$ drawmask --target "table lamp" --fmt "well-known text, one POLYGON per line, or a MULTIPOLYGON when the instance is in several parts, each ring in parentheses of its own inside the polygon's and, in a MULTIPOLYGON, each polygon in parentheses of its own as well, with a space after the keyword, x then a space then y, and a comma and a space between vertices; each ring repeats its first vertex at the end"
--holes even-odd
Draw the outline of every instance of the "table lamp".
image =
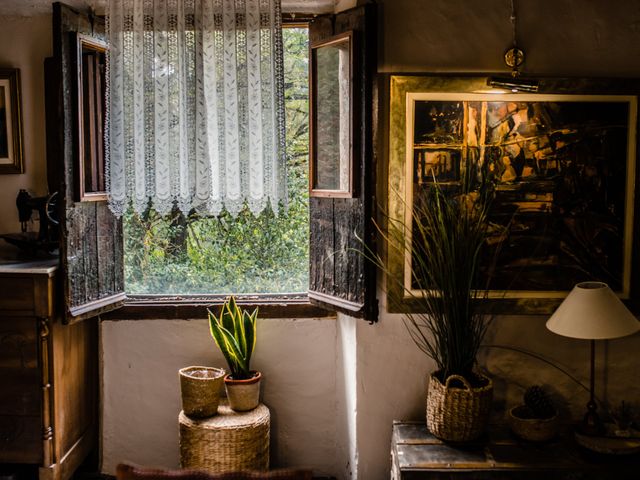
POLYGON ((581 433, 588 435, 598 435, 603 433, 604 429, 596 410, 594 381, 595 373, 595 340, 620 338, 634 333, 640 330, 640 323, 631 313, 611 289, 605 283, 589 281, 577 284, 546 323, 546 327, 554 333, 571 338, 586 339, 591 340, 590 389, 590 397, 581 427, 581 433))

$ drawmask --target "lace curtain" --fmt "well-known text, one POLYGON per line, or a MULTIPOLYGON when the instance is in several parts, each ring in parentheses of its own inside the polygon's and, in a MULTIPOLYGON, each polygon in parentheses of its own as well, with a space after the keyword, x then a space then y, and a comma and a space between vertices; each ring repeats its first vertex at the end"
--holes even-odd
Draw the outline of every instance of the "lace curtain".
POLYGON ((269 205, 275 211, 287 201, 284 144, 284 96, 280 0, 110 0, 107 15, 107 30, 110 46, 108 58, 107 139, 107 181, 110 208, 117 216, 122 215, 130 202, 139 214, 151 206, 164 215, 176 205, 185 214, 194 209, 200 213, 218 215, 224 208, 235 216, 246 204, 255 215, 269 205))

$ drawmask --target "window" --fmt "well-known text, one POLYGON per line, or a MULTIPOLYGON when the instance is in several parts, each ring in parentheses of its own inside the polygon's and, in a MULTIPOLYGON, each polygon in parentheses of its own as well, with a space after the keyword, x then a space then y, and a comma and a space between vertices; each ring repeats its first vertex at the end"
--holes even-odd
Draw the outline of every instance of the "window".
MULTIPOLYGON (((275 304, 272 296, 252 297, 246 300, 261 304, 261 314, 278 318, 322 315, 322 310, 310 307, 308 302, 375 321, 375 273, 356 250, 362 247, 362 239, 369 241, 373 234, 371 222, 375 181, 373 169, 373 114, 375 107, 374 85, 376 32, 375 5, 369 4, 335 15, 313 17, 307 36, 317 42, 353 29, 360 39, 356 50, 353 83, 359 94, 352 110, 355 116, 352 154, 354 163, 354 196, 350 198, 308 197, 308 160, 307 79, 303 76, 294 81, 287 75, 289 159, 292 174, 289 179, 290 211, 281 217, 268 213, 254 221, 240 216, 233 229, 244 237, 234 243, 230 239, 231 221, 228 217, 201 219, 176 216, 164 221, 150 211, 143 219, 126 219, 126 250, 122 219, 113 215, 105 201, 78 202, 74 195, 79 140, 70 127, 77 125, 78 110, 72 97, 67 94, 77 83, 77 63, 68 36, 78 32, 105 41, 102 19, 88 16, 60 3, 53 3, 53 13, 55 57, 46 60, 47 140, 48 183, 50 191, 60 193, 60 262, 65 322, 77 322, 116 310, 119 318, 202 318, 215 298, 205 296, 220 291, 268 293, 299 291, 302 295, 280 296, 275 304), (127 297, 125 293, 125 269, 128 276, 137 275, 138 290, 129 286, 129 292, 163 292, 159 295, 127 297), (216 275, 197 280, 192 271, 211 265, 219 269, 216 275), (228 266, 240 256, 259 260, 251 266, 241 262, 228 266), (268 263, 266 259, 274 250, 287 256, 268 263), (154 262, 164 267, 164 283, 153 268, 154 262), (134 261, 147 270, 124 268, 124 257, 129 265, 134 261), (205 251, 194 260, 189 258, 190 249, 205 251), (145 249, 130 249, 132 242, 145 249), (184 296, 188 291, 200 293, 194 296, 184 296), (172 290, 181 294, 168 295, 172 290)), ((285 30, 287 54, 297 45, 299 57, 285 56, 287 70, 308 69, 306 29, 285 30)))
POLYGON ((256 218, 247 209, 235 218, 224 212, 220 217, 183 216, 177 209, 168 219, 150 210, 141 216, 129 211, 124 219, 125 287, 127 293, 140 294, 306 293, 308 287, 309 217, 308 192, 308 31, 306 27, 283 28, 285 76, 286 131, 289 204, 288 211, 276 214, 268 209, 256 218))

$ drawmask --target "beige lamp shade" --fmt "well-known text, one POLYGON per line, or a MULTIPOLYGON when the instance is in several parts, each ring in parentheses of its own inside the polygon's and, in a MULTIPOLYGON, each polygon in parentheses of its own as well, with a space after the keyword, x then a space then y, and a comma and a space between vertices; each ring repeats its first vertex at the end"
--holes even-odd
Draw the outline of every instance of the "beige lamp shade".
POLYGON ((631 313, 606 283, 596 282, 584 282, 576 285, 566 298, 546 323, 546 327, 552 332, 567 337, 583 339, 610 339, 622 337, 632 334, 640 330, 640 323, 631 313))

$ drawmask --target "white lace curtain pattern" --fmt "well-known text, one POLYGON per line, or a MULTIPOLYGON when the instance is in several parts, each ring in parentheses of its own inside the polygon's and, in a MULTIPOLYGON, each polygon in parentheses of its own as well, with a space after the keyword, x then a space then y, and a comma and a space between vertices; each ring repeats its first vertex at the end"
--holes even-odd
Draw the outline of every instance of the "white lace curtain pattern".
POLYGON ((110 0, 107 15, 107 31, 110 47, 108 57, 108 95, 107 182, 110 209, 117 215, 122 215, 130 202, 139 214, 151 206, 164 215, 176 205, 185 214, 195 208, 199 213, 217 215, 224 209, 235 216, 246 204, 255 215, 269 205, 276 212, 280 204, 287 204, 284 140, 284 94, 280 0, 110 0))

